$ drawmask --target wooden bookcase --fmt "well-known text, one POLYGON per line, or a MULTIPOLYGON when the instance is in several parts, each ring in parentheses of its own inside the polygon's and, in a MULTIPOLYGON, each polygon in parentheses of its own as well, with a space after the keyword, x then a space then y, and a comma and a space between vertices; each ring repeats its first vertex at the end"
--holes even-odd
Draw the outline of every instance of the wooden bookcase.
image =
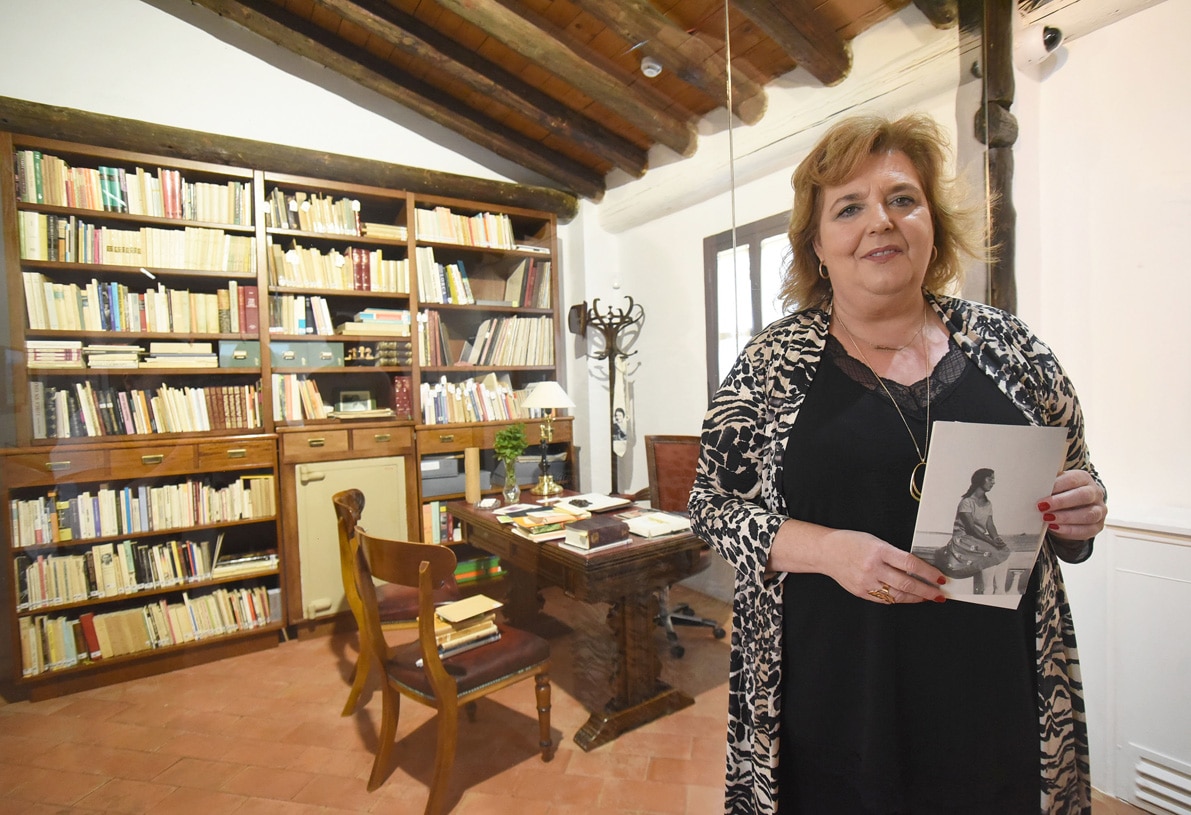
MULTIPOLYGON (((382 500, 405 502, 406 537, 425 539, 423 505, 464 497, 462 488, 425 492, 422 461, 479 447, 488 469, 496 430, 520 420, 536 446, 539 421, 515 415, 515 394, 533 383, 563 377, 555 215, 531 210, 0 133, 0 244, 8 306, 0 313, 8 354, 6 410, 0 418, 0 500, 11 516, 4 533, 0 604, 10 622, 0 634, 0 683, 18 695, 51 695, 278 642, 280 630, 310 623, 311 612, 301 593, 302 533, 297 505, 302 467, 374 459, 405 468, 392 487, 373 485, 382 500), (103 613, 257 587, 272 594, 274 617, 244 628, 100 659, 55 659, 54 670, 28 671, 21 650, 21 628, 103 613), (86 539, 24 541, 20 512, 42 502, 99 493, 141 496, 149 488, 223 489, 246 480, 267 486, 274 508, 267 516, 139 530, 132 526, 86 539), (223 579, 196 573, 176 584, 137 578, 136 585, 114 596, 90 587, 86 596, 28 601, 28 563, 96 559, 96 546, 159 551, 173 540, 234 554, 274 547, 278 560, 262 573, 223 579), (92 346, 134 346, 143 361, 158 342, 210 344, 217 366, 125 367, 127 357, 87 368, 92 346), (79 187, 68 199, 54 198, 65 174, 79 187), (41 177, 42 193, 22 194, 41 177)), ((553 450, 573 457, 571 422, 556 420, 553 450)), ((485 494, 501 490, 484 476, 485 494)))
POLYGON ((278 643, 282 584, 278 558, 261 560, 244 571, 214 574, 215 552, 240 556, 278 549, 277 447, 260 410, 260 364, 229 369, 189 367, 167 359, 155 367, 129 366, 125 358, 147 355, 157 342, 217 344, 255 339, 260 332, 230 322, 231 297, 258 288, 253 171, 7 134, 0 135, 0 188, 11 414, 0 454, 0 499, 8 516, 3 549, 3 680, 20 695, 47 696, 278 643), (125 357, 100 362, 86 350, 121 345, 125 357))

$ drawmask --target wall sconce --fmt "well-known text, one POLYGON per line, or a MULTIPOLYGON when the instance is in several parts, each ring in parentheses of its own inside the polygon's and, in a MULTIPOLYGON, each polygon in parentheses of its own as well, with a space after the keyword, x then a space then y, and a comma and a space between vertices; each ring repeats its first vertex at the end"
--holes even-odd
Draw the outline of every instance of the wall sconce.
POLYGON ((651 56, 646 55, 642 58, 640 66, 641 71, 647 78, 655 78, 662 72, 663 66, 658 60, 651 56))
POLYGON ((540 472, 538 484, 530 490, 532 494, 545 496, 555 494, 562 491, 562 486, 556 483, 549 471, 549 464, 547 459, 548 445, 552 440, 553 435, 552 422, 556 409, 574 408, 574 403, 559 384, 555 381, 543 381, 534 386, 520 407, 530 409, 540 409, 545 411, 544 420, 540 428, 540 445, 541 457, 539 465, 540 472))

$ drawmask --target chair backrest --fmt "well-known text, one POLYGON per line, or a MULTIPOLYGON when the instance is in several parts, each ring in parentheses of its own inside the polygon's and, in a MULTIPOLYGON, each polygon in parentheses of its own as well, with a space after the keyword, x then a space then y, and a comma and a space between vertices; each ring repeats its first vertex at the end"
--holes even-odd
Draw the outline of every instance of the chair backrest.
POLYGON ((360 629, 362 631, 361 615, 362 611, 360 596, 356 586, 354 568, 355 551, 357 547, 356 536, 357 529, 364 507, 365 499, 363 493, 356 488, 334 493, 332 500, 337 517, 341 578, 346 599, 360 629))
POLYGON ((650 505, 654 508, 667 511, 686 512, 695 477, 700 447, 700 437, 692 435, 645 435, 645 442, 648 472, 650 505))
POLYGON ((381 623, 374 577, 387 583, 417 588, 418 592, 418 628, 424 669, 438 698, 455 694, 455 684, 443 667, 437 650, 434 627, 434 591, 441 588, 455 576, 456 556, 449 546, 388 539, 373 536, 361 529, 356 536, 358 543, 353 559, 354 575, 363 609, 361 628, 374 654, 386 654, 388 650, 381 623))

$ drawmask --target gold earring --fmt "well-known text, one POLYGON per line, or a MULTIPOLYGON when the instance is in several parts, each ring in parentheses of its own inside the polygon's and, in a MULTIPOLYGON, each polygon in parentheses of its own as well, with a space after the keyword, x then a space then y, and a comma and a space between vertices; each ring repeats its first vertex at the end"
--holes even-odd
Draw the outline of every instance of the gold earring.
POLYGON ((821 260, 819 265, 818 272, 820 278, 824 280, 829 280, 829 274, 824 262, 821 260))

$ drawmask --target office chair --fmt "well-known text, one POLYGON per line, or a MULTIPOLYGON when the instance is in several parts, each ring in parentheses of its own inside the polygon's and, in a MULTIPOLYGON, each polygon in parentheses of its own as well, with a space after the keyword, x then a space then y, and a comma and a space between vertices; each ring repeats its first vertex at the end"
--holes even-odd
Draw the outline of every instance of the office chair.
POLYGON ((372 792, 382 783, 395 740, 402 695, 437 709, 437 731, 434 770, 425 815, 437 815, 444 811, 444 798, 457 747, 459 707, 467 705, 469 718, 474 718, 474 700, 533 676, 534 680, 542 761, 551 761, 555 752, 550 730, 549 645, 544 639, 516 628, 500 625, 501 639, 441 660, 436 641, 434 592, 452 578, 457 560, 450 547, 372 537, 361 529, 354 557, 354 575, 362 602, 362 628, 369 641, 368 655, 382 673, 382 721, 377 752, 366 788, 372 792), (418 594, 418 640, 397 647, 388 647, 380 621, 374 576, 385 582, 415 588, 418 594))
MULTIPOLYGON (((365 501, 363 493, 356 488, 335 493, 331 498, 337 516, 341 577, 346 600, 358 625, 361 618, 361 600, 356 588, 354 567, 355 537, 365 501)), ((419 608, 417 590, 404 586, 386 584, 377 587, 378 606, 382 627, 389 630, 415 627, 419 608)), ((367 657, 367 640, 360 626, 360 642, 349 696, 340 715, 347 716, 353 712, 367 681, 371 662, 367 657)), ((451 579, 434 595, 437 603, 451 602, 460 598, 460 592, 452 573, 451 579)))
MULTIPOLYGON (((649 487, 636 495, 643 498, 646 491, 651 508, 666 511, 686 513, 698 461, 700 440, 698 436, 672 435, 646 435, 644 439, 646 448, 648 479, 649 487)), ((668 587, 660 593, 659 621, 665 629, 671 653, 675 658, 684 656, 685 650, 679 643, 675 625, 710 627, 716 640, 725 637, 725 629, 714 620, 697 616, 687 603, 671 607, 668 587)), ((702 571, 710 565, 710 551, 705 546, 695 573, 702 571)))

